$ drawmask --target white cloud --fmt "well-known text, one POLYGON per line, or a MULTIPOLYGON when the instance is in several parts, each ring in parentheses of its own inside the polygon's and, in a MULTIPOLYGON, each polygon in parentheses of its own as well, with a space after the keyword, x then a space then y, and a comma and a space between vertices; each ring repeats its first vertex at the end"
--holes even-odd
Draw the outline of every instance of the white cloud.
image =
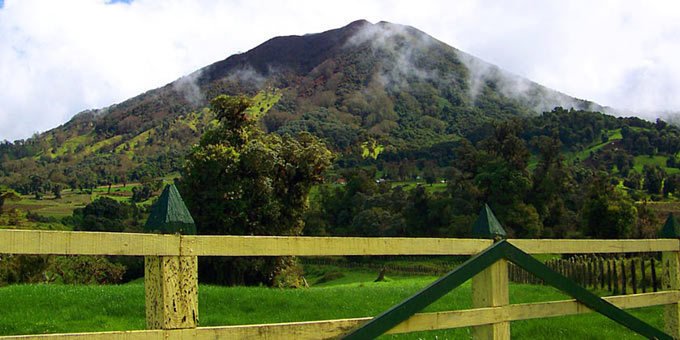
POLYGON ((107 4, 107 0, 6 0, 0 11, 0 139, 26 138, 36 131, 44 131, 65 122, 74 114, 85 109, 104 107, 165 84, 208 64, 249 49, 274 36, 317 32, 339 27, 362 17, 374 22, 382 20, 414 26, 453 46, 545 85, 577 97, 620 108, 645 111, 680 110, 680 40, 680 5, 672 1, 534 1, 524 0, 502 1, 356 1, 246 1, 136 0, 129 4, 107 4))

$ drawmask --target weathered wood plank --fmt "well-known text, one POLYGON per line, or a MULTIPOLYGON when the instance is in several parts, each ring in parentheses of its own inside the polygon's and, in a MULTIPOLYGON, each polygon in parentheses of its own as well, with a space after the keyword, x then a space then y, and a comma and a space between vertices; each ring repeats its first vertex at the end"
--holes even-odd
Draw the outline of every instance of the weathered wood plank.
POLYGON ((185 256, 145 256, 145 273, 146 319, 147 329, 174 329, 195 328, 198 324, 198 302, 197 257, 185 256))
MULTIPOLYGON (((558 301, 522 304, 514 304, 507 307, 508 318, 512 321, 562 316, 588 313, 592 312, 591 310, 575 300, 564 300, 558 301)), ((634 294, 617 296, 605 297, 603 299, 622 309, 628 309, 672 304, 680 298, 680 292, 674 291, 665 291, 663 292, 634 294)))
POLYGON ((162 329, 164 308, 163 295, 162 297, 163 288, 162 265, 161 256, 145 256, 144 261, 144 271, 145 306, 146 326, 147 329, 162 329))
POLYGON ((578 240, 556 239, 510 239, 509 242, 529 254, 559 254, 566 253, 570 254, 585 253, 616 253, 639 252, 651 252, 674 251, 680 250, 680 242, 676 239, 646 239, 624 240, 578 240))
MULTIPOLYGON (((490 240, 474 239, 402 238, 367 238, 299 237, 255 236, 183 236, 182 254, 200 256, 279 256, 286 255, 309 256, 338 255, 469 255, 477 253, 493 244, 490 240)), ((614 240, 517 240, 508 240, 514 245, 531 254, 548 253, 609 253, 675 251, 680 250, 680 243, 676 239, 614 240)))
MULTIPOLYGON (((18 254, 93 255, 127 255, 148 256, 175 255, 200 256, 280 256, 287 255, 310 256, 339 255, 469 255, 478 253, 491 245, 492 240, 474 239, 413 238, 299 237, 271 236, 189 236, 123 233, 47 231, 2 229, 0 233, 0 253, 18 254)), ((526 252, 534 254, 545 253, 610 253, 633 252, 680 251, 680 241, 673 239, 618 240, 524 240, 516 239, 509 242, 526 252)))
MULTIPOLYGON (((336 337, 371 319, 370 317, 361 318, 255 325, 225 326, 178 330, 153 330, 63 334, 12 336, 0 337, 0 340, 55 340, 92 339, 97 340, 120 339, 132 340, 143 339, 213 339, 217 338, 234 339, 320 339, 336 337)), ((484 325, 502 321, 513 321, 588 313, 593 312, 573 299, 559 301, 508 305, 504 307, 492 307, 464 310, 417 314, 389 331, 390 334, 484 325)), ((662 291, 664 292, 636 294, 624 296, 604 297, 604 299, 623 309, 672 304, 680 300, 680 292, 674 291, 662 291)))
POLYGON ((138 234, 134 233, 88 232, 53 231, 22 230, 4 229, 0 231, 0 253, 16 254, 91 255, 179 255, 180 243, 179 235, 138 234))
POLYGON ((296 237, 274 236, 182 236, 182 255, 195 256, 285 256, 289 255, 300 256, 349 255, 466 255, 475 254, 492 245, 492 240, 472 239, 416 238, 370 238, 348 237, 296 237))

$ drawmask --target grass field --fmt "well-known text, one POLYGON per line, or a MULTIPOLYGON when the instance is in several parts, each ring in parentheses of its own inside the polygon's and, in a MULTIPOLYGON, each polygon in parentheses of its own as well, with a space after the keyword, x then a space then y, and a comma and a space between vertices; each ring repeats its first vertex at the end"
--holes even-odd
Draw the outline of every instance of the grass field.
POLYGON ((447 188, 447 184, 440 181, 439 179, 437 183, 429 184, 425 183, 427 182, 420 180, 422 181, 391 181, 390 183, 392 187, 401 186, 404 188, 402 189, 409 191, 415 188, 419 185, 423 186, 427 192, 431 193, 436 192, 444 192, 447 188))
POLYGON ((20 201, 11 201, 5 204, 7 209, 17 208, 28 212, 28 211, 39 214, 46 217, 50 217, 61 218, 67 216, 71 216, 74 209, 83 207, 91 202, 91 195, 82 193, 74 192, 70 190, 63 190, 61 199, 56 199, 52 196, 46 196, 40 200, 36 200, 32 195, 23 195, 20 201))
POLYGON ((591 155, 589 154, 596 152, 612 142, 616 140, 622 140, 621 129, 616 129, 614 130, 607 131, 608 136, 608 140, 605 142, 594 143, 588 147, 581 151, 567 154, 566 158, 568 161, 572 161, 575 159, 585 160, 591 155))
POLYGON ((634 167, 635 170, 640 173, 643 173, 643 169, 645 165, 651 165, 649 166, 657 165, 666 171, 667 174, 673 174, 680 173, 680 169, 676 168, 672 168, 666 167, 666 162, 668 158, 667 156, 636 156, 634 159, 635 166, 634 167))
MULTIPOLYGON (((84 207, 98 197, 105 196, 123 202, 130 202, 132 195, 132 189, 142 185, 138 183, 129 183, 124 186, 122 184, 112 185, 110 192, 108 186, 102 186, 95 188, 89 193, 67 189, 62 191, 62 198, 58 199, 51 194, 47 194, 41 199, 37 199, 32 195, 22 195, 20 200, 6 202, 5 208, 9 210, 14 208, 19 209, 25 212, 31 212, 46 217, 52 217, 58 219, 72 215, 74 209, 84 207)), ((146 205, 151 204, 151 199, 137 204, 146 205)), ((169 183, 173 180, 170 179, 165 182, 169 183)))
MULTIPOLYGON (((210 326, 314 320, 369 316, 376 315, 430 283, 436 277, 416 276, 395 276, 386 282, 373 282, 376 272, 350 271, 341 278, 305 289, 274 289, 262 287, 225 287, 201 285, 199 291, 200 326, 210 326)), ((123 285, 111 286, 19 285, 0 288, 0 335, 144 329, 144 289, 140 281, 123 285)), ((584 315, 515 322, 511 323, 513 339, 636 339, 640 338, 623 327, 599 315, 584 315)), ((510 289, 511 303, 534 302, 564 299, 568 297, 549 287, 511 284, 510 289)), ((471 308, 471 288, 468 282, 429 307, 427 311, 471 308)), ((403 339, 465 339, 470 337, 470 329, 462 329, 384 337, 403 339)), ((634 314, 658 327, 662 327, 662 308, 655 307, 633 310, 634 314)), ((314 272, 321 276, 324 267, 318 267, 314 272)), ((309 282, 315 282, 318 277, 308 276, 309 282)))

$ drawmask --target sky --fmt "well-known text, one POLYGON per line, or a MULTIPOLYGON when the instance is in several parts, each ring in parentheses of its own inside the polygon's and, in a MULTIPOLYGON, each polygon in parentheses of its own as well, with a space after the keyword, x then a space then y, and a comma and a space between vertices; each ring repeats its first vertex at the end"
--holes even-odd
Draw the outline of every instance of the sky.
POLYGON ((355 20, 386 21, 413 26, 448 44, 499 66, 509 71, 570 95, 652 118, 661 112, 680 111, 680 1, 526 0, 389 1, 349 0, 340 1, 296 0, 261 1, 257 0, 125 0, 0 0, 0 140, 15 140, 48 130, 66 122, 75 114, 86 109, 102 108, 171 82, 200 68, 236 53, 244 52, 275 36, 315 33, 343 26, 355 20))

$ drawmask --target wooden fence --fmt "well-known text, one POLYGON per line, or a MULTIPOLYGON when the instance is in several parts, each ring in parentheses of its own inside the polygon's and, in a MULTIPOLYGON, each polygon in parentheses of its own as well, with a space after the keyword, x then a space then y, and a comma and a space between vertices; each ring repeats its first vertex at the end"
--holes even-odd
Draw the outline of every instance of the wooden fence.
MULTIPOLYGON (((600 256, 574 256, 564 259, 556 259, 550 260, 545 263, 548 267, 584 287, 596 290, 605 290, 615 295, 637 294, 639 292, 645 293, 649 291, 656 292, 660 287, 661 262, 653 256, 624 257, 611 255, 606 257, 600 256)), ((511 263, 509 267, 509 280, 516 283, 535 284, 543 284, 543 282, 518 266, 511 263)))
MULTIPOLYGON (((0 339, 225 339, 257 338, 276 339, 314 339, 339 337, 372 317, 304 322, 214 327, 198 327, 197 256, 324 256, 347 255, 470 255, 478 253, 492 245, 492 240, 472 239, 288 237, 265 236, 195 236, 113 233, 0 230, 0 254, 107 255, 145 256, 145 281, 147 330, 41 335, 7 336, 0 339)), ((401 333, 473 326, 480 338, 508 338, 510 321, 588 313, 589 309, 574 300, 519 304, 507 304, 508 281, 506 261, 500 261, 477 276, 489 275, 489 270, 506 275, 490 275, 488 280, 473 279, 473 309, 417 314, 392 329, 387 333, 401 333)), ((662 291, 606 297, 607 301, 621 308, 632 308, 665 305, 665 331, 678 339, 680 335, 680 241, 676 239, 636 240, 521 240, 509 240, 513 245, 530 254, 581 254, 662 253, 662 291)))

